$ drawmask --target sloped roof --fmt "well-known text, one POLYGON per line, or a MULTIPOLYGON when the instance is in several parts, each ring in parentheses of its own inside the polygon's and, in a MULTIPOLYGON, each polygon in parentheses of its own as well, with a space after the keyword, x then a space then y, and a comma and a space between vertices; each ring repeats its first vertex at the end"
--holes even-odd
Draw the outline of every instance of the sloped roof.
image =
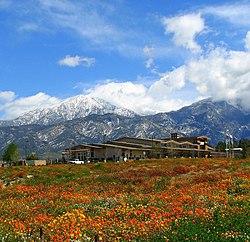
POLYGON ((129 143, 128 146, 118 145, 113 144, 109 144, 105 143, 106 144, 96 144, 102 147, 107 147, 118 148, 132 150, 152 150, 149 148, 137 147, 133 147, 129 146, 129 143))
POLYGON ((114 141, 110 141, 106 143, 113 144, 124 146, 129 146, 141 148, 148 148, 152 147, 151 145, 147 145, 135 143, 128 142, 114 141))
POLYGON ((138 140, 151 141, 162 142, 162 139, 152 138, 145 138, 133 137, 129 137, 126 136, 122 137, 118 139, 114 140, 116 141, 120 141, 124 139, 127 139, 138 140))

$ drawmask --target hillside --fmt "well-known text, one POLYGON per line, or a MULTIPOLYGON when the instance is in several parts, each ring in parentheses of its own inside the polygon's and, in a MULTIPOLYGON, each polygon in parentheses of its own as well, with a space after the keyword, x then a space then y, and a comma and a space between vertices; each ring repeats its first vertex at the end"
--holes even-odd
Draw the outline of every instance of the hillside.
POLYGON ((168 138, 172 132, 177 132, 183 136, 206 135, 211 138, 211 144, 215 144, 219 141, 225 141, 227 130, 236 137, 237 140, 244 138, 250 138, 250 115, 245 113, 239 109, 225 102, 214 102, 209 99, 205 99, 177 111, 146 116, 132 115, 119 115, 115 113, 99 114, 94 114, 83 117, 48 125, 37 125, 39 124, 0 127, 0 153, 12 142, 17 143, 22 152, 22 156, 26 152, 35 152, 42 156, 46 152, 59 152, 72 145, 84 143, 93 143, 116 139, 125 136, 149 138, 168 138))
POLYGON ((102 115, 108 113, 115 114, 127 117, 133 117, 136 115, 133 111, 123 108, 118 107, 98 98, 93 98, 87 95, 77 95, 79 96, 72 97, 62 101, 62 102, 49 108, 39 109, 39 108, 33 111, 28 112, 17 118, 13 120, 0 121, 0 126, 15 126, 35 124, 40 125, 49 125, 56 124, 71 120, 88 116, 94 114, 102 115))
POLYGON ((1 206, 0 221, 0 238, 5 241, 29 241, 38 239, 44 241, 94 241, 94 238, 104 241, 188 241, 248 241, 250 232, 250 205, 249 201, 250 189, 250 160, 222 160, 200 159, 165 159, 161 160, 151 160, 131 161, 120 163, 99 163, 83 165, 53 165, 41 167, 14 167, 0 168, 0 202, 1 206))
POLYGON ((240 109, 224 101, 215 102, 210 99, 205 99, 183 108, 177 111, 168 113, 168 116, 175 121, 176 126, 174 127, 182 133, 195 135, 199 135, 204 134, 212 138, 212 141, 225 140, 225 134, 227 129, 232 134, 238 139, 245 138, 250 138, 250 115, 244 112, 240 109))

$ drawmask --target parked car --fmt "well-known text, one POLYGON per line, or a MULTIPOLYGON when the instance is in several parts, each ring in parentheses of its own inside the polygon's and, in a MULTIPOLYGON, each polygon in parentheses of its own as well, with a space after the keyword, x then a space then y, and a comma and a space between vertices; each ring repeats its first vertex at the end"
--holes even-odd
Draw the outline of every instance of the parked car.
POLYGON ((71 164, 84 164, 84 161, 82 161, 78 159, 75 159, 68 162, 71 164))

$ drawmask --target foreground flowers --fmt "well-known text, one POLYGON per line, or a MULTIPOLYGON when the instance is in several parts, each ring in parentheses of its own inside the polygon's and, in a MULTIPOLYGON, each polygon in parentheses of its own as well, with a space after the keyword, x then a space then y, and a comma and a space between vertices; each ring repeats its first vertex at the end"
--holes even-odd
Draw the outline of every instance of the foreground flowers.
POLYGON ((45 241, 93 241, 97 238, 101 241, 180 241, 190 240, 205 241, 226 241, 230 239, 241 241, 250 241, 249 199, 250 189, 250 160, 242 160, 181 159, 167 159, 163 160, 156 160, 132 161, 125 163, 101 163, 77 166, 71 165, 58 165, 42 167, 10 167, 0 169, 0 177, 2 185, 0 199, 0 238, 4 241, 30 241, 38 239, 45 241))

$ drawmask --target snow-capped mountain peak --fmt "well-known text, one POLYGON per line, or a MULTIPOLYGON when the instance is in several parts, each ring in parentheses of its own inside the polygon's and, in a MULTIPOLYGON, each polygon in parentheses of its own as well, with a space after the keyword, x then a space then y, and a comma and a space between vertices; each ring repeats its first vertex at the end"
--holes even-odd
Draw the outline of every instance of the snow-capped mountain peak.
POLYGON ((79 118, 85 117, 92 114, 96 114, 100 115, 110 113, 116 114, 128 117, 133 117, 136 115, 133 111, 115 106, 101 99, 97 98, 93 98, 88 95, 77 95, 79 96, 72 97, 64 100, 58 104, 48 108, 41 109, 37 109, 24 114, 16 119, 8 122, 8 126, 9 124, 16 125, 24 125, 33 124, 48 125, 79 118))

